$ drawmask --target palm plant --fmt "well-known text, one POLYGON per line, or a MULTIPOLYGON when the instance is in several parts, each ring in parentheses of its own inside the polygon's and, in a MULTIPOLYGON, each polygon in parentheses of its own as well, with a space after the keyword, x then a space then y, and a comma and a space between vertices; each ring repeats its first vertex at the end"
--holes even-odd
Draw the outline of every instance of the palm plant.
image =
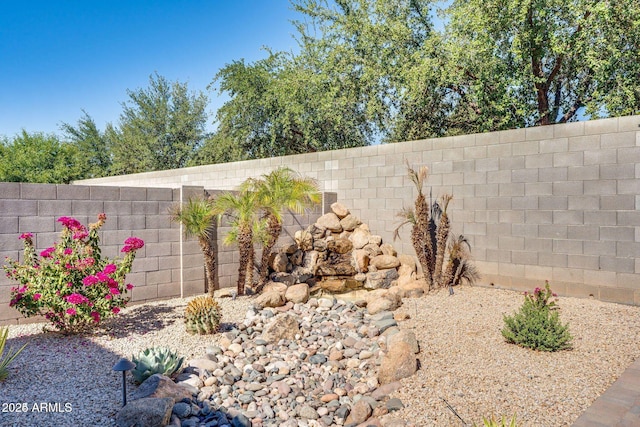
POLYGON ((242 188, 240 192, 234 193, 227 192, 215 198, 213 210, 218 217, 219 222, 226 214, 230 219, 231 231, 225 236, 224 243, 229 245, 237 242, 240 255, 237 288, 237 295, 245 295, 245 284, 253 284, 254 240, 261 238, 264 222, 256 218, 260 205, 258 200, 257 193, 246 188, 242 188))
POLYGON ((436 252, 434 274, 434 281, 438 283, 440 282, 445 255, 446 247, 449 236, 450 228, 450 221, 447 212, 448 205, 453 196, 448 194, 442 195, 441 204, 442 210, 437 228, 436 239, 436 252))
POLYGON ((262 248, 259 278, 259 287, 264 286, 268 275, 268 263, 271 252, 277 241, 282 231, 283 212, 287 209, 300 215, 311 205, 320 202, 321 196, 316 181, 310 178, 301 177, 294 171, 287 167, 281 167, 263 176, 258 180, 247 180, 243 185, 244 189, 255 192, 263 214, 262 218, 266 223, 266 239, 262 248))
POLYGON ((216 254, 215 245, 212 241, 212 235, 215 225, 215 215, 212 201, 203 197, 191 197, 185 205, 178 203, 173 205, 170 209, 170 213, 172 221, 182 224, 184 233, 188 237, 193 237, 197 238, 204 256, 205 266, 205 272, 208 285, 209 294, 213 296, 214 290, 218 288, 218 278, 216 272, 216 254))

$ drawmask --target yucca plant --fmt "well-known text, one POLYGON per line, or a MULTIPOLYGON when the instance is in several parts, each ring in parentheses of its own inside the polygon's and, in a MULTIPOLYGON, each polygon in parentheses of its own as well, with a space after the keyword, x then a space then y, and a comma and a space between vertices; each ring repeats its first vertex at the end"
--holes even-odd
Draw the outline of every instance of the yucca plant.
POLYGON ((4 351, 9 332, 9 328, 7 327, 5 328, 0 328, 0 381, 4 381, 8 375, 8 366, 18 355, 26 346, 28 344, 24 344, 20 349, 15 352, 11 351, 14 349, 10 348, 5 356, 4 351))
MULTIPOLYGON (((508 420, 503 416, 500 421, 496 420, 495 416, 493 415, 489 418, 483 418, 483 427, 517 427, 516 415, 514 414, 512 418, 508 420)), ((476 426, 475 422, 473 426, 476 426)))
POLYGON ((170 376, 177 372, 181 367, 185 357, 179 357, 178 354, 167 348, 161 347, 146 348, 136 356, 132 356, 132 360, 137 366, 131 371, 135 381, 139 384, 151 376, 158 373, 163 375, 170 376))
POLYGON ((217 331, 220 323, 221 315, 221 310, 216 300, 210 296, 200 296, 191 300, 188 304, 185 310, 185 324, 187 332, 191 334, 211 334, 217 331))

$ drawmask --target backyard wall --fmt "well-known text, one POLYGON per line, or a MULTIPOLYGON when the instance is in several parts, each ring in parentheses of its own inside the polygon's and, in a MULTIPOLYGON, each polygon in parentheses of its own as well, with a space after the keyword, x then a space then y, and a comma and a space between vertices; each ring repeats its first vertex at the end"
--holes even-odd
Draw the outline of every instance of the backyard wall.
MULTIPOLYGON (((192 195, 201 195, 217 192, 207 191, 201 186, 187 186, 176 188, 158 188, 12 183, 0 183, 0 261, 4 264, 4 258, 22 259, 23 242, 17 238, 21 233, 30 232, 34 234, 34 243, 38 252, 50 246, 58 239, 62 226, 56 220, 61 216, 72 216, 86 225, 97 220, 97 215, 102 212, 106 213, 107 220, 100 232, 102 255, 111 258, 119 256, 126 237, 135 236, 144 240, 145 245, 137 254, 132 271, 127 277, 127 281, 135 285, 131 295, 132 303, 174 297, 202 294, 205 290, 203 257, 197 240, 184 238, 179 225, 171 222, 168 210, 171 205, 192 195)), ((218 270, 221 287, 234 286, 237 279, 238 254, 235 247, 222 245, 222 240, 228 229, 224 224, 217 231, 215 238, 219 251, 218 270)), ((0 275, 0 324, 26 322, 19 312, 9 307, 10 289, 17 284, 8 280, 2 271, 0 275)), ((316 221, 324 208, 322 204, 305 216, 286 215, 284 219, 285 227, 282 239, 287 239, 298 229, 316 221)), ((325 205, 335 201, 335 194, 324 194, 325 205)))
MULTIPOLYGON (((389 243, 399 222, 396 215, 403 206, 411 206, 417 193, 406 176, 405 159, 413 166, 428 165, 431 171, 425 191, 436 197, 446 193, 455 195, 449 210, 454 233, 463 233, 469 240, 484 285, 516 289, 530 289, 550 280, 555 290, 562 294, 640 305, 640 115, 600 120, 356 148, 89 180, 82 184, 119 186, 176 187, 187 184, 219 189, 232 189, 248 177, 256 177, 279 166, 287 166, 318 180, 323 190, 337 193, 337 199, 369 225, 372 231, 389 243)), ((393 243, 400 252, 414 254, 406 229, 401 240, 393 243)))

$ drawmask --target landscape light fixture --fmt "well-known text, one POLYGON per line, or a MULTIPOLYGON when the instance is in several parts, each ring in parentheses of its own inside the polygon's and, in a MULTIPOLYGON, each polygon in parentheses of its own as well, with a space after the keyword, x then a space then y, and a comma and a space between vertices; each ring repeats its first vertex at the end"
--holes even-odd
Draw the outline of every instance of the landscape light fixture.
POLYGON ((122 371, 122 407, 126 406, 126 372, 135 368, 136 364, 132 362, 125 358, 122 358, 111 368, 115 371, 122 371))

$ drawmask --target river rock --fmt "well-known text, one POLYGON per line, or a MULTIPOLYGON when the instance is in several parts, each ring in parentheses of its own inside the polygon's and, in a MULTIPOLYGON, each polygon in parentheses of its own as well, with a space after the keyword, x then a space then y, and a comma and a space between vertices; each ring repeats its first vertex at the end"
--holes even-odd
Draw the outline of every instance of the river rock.
POLYGON ((388 269, 392 269, 396 268, 400 266, 400 262, 397 257, 387 254, 384 254, 373 257, 370 261, 370 264, 374 266, 379 270, 388 269))
POLYGON ((286 300, 295 303, 306 303, 309 298, 309 288, 308 284, 304 283, 293 285, 287 288, 285 295, 286 300))
POLYGON ((316 222, 318 228, 322 228, 330 230, 332 232, 340 233, 342 230, 339 217, 335 213, 331 212, 320 217, 316 222))
POLYGON ((349 238, 353 244, 354 249, 361 249, 365 247, 369 242, 369 238, 371 235, 369 231, 362 228, 363 227, 357 227, 353 232, 349 238))
POLYGON ((340 254, 345 254, 353 249, 353 243, 347 239, 343 238, 340 238, 335 240, 329 241, 327 243, 327 250, 333 252, 340 254))
POLYGON ((404 341, 400 341, 388 350, 387 354, 382 359, 378 374, 378 380, 380 384, 384 385, 413 375, 417 369, 417 360, 414 352, 410 345, 404 341))
POLYGON ((287 314, 283 314, 276 316, 274 320, 266 326, 262 334, 262 338, 269 343, 276 343, 282 339, 294 339, 296 334, 299 333, 299 325, 297 320, 294 316, 287 314))
POLYGON ((357 227, 361 224, 361 222, 358 218, 353 215, 350 214, 340 220, 340 223, 344 231, 352 232, 357 227))

